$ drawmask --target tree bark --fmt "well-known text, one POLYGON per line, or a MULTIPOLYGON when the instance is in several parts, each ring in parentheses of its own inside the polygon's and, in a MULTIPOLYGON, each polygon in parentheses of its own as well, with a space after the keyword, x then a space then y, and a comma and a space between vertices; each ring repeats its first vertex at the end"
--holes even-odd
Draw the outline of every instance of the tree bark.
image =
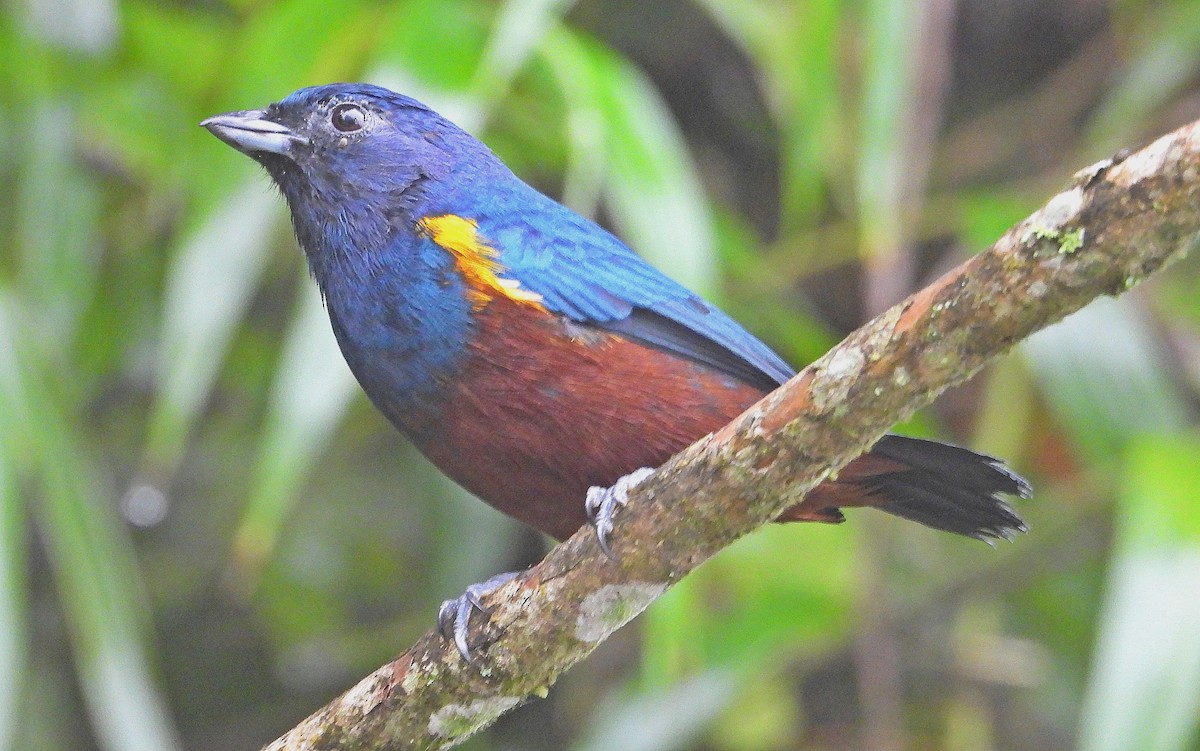
POLYGON ((440 749, 454 746, 527 699, 543 696, 562 673, 704 560, 801 500, 807 492, 871 446, 889 427, 932 401, 942 390, 962 382, 1023 338, 1077 310, 1099 295, 1119 295, 1188 251, 1200 233, 1200 121, 1173 132, 1136 152, 1116 156, 1077 173, 1068 187, 978 255, 866 325, 726 427, 688 447, 632 490, 611 541, 620 563, 607 559, 587 528, 553 549, 543 561, 487 598, 492 617, 473 619, 472 635, 481 668, 465 664, 452 645, 432 629, 413 646, 265 748, 271 750, 440 749))

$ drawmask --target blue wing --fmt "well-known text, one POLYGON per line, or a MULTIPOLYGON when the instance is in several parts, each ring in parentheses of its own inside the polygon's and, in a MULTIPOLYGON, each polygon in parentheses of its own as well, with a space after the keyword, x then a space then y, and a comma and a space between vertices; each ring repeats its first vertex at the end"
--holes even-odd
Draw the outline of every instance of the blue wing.
POLYGON ((479 227, 487 242, 498 250, 506 275, 518 280, 523 288, 540 294, 547 309, 578 322, 593 325, 704 364, 769 391, 792 376, 795 372, 774 352, 720 310, 645 262, 611 233, 530 188, 536 199, 525 196, 515 202, 521 209, 510 216, 493 213, 479 227))

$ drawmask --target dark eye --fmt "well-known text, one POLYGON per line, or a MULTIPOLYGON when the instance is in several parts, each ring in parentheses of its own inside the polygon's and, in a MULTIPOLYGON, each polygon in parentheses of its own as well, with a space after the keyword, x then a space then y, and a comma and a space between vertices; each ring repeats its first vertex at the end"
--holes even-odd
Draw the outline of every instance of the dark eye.
POLYGON ((334 128, 341 132, 347 133, 361 130, 364 126, 366 118, 366 113, 359 105, 344 103, 334 107, 331 113, 331 122, 334 128))

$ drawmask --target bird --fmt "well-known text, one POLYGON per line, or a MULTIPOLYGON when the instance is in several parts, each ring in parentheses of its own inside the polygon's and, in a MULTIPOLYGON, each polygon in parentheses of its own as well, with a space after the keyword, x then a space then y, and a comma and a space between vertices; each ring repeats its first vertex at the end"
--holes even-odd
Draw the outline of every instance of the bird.
MULTIPOLYGON (((267 107, 212 116, 200 124, 225 143, 262 165, 290 208, 293 230, 321 293, 341 352, 359 384, 379 411, 445 474, 491 506, 561 541, 589 523, 607 554, 617 512, 638 479, 689 444, 724 425, 796 373, 780 356, 718 308, 651 265, 613 234, 522 181, 482 142, 417 100, 369 83, 337 83, 300 89, 267 107)), ((1012 537, 1028 528, 1003 495, 1029 497, 1031 485, 998 459, 950 444, 890 434, 779 516, 778 521, 842 522, 844 507, 872 507, 937 529, 986 541, 1012 537)), ((467 588, 463 596, 444 602, 437 621, 465 659, 473 661, 466 630, 482 596, 513 576, 508 572, 467 588)))

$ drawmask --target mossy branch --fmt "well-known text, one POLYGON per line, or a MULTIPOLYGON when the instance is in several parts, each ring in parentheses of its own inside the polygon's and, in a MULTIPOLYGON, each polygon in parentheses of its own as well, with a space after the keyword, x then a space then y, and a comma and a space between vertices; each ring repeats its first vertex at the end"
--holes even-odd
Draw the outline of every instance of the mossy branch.
POLYGON ((266 748, 272 750, 440 749, 456 745, 526 699, 545 695, 558 676, 703 561, 800 500, 812 488, 871 446, 891 426, 932 401, 942 390, 962 382, 1021 339, 1075 311, 1099 295, 1119 295, 1188 251, 1200 232, 1200 122, 1177 130, 1139 151, 1102 162, 1075 175, 1070 186, 980 254, 863 327, 729 425, 678 454, 631 492, 612 542, 620 564, 603 556, 591 531, 585 529, 552 550, 542 562, 497 591, 487 603, 494 611, 471 631, 483 669, 472 668, 435 630, 266 748))

